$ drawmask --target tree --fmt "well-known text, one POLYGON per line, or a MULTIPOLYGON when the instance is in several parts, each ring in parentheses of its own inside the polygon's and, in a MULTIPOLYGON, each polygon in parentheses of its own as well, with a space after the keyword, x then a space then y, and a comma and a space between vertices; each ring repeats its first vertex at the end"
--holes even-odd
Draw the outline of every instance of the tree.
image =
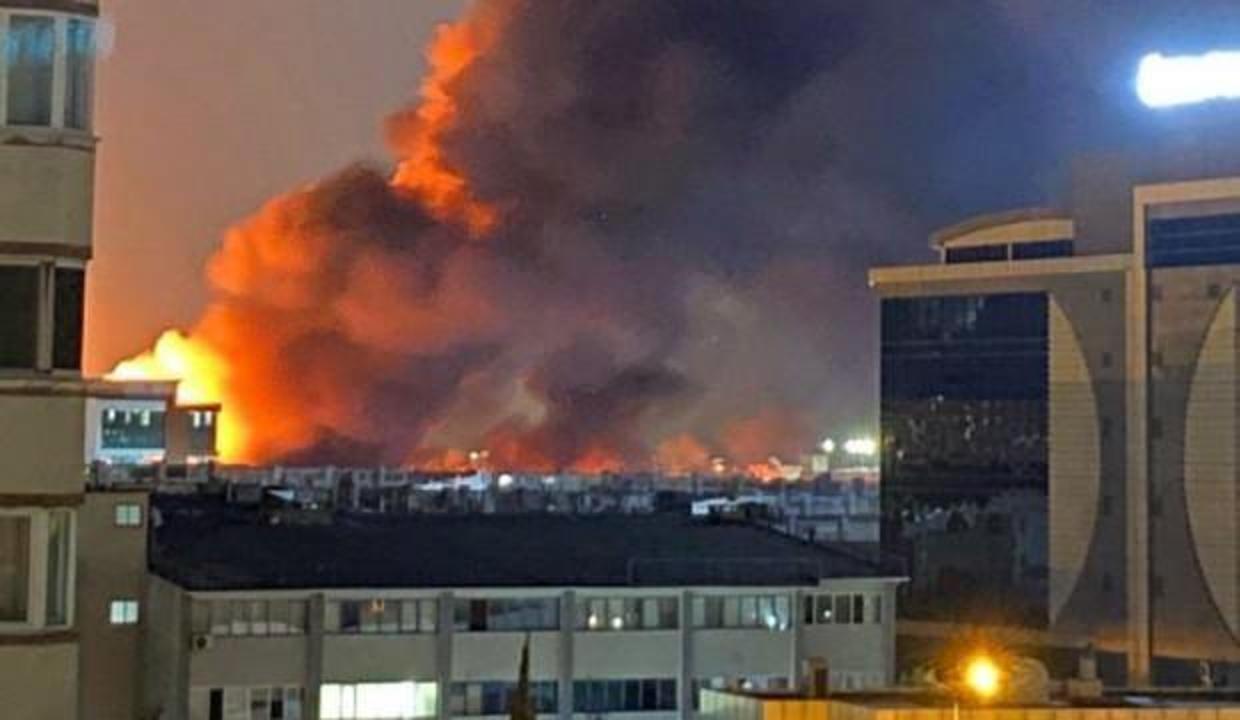
POLYGON ((536 712, 531 695, 529 677, 529 634, 527 633, 521 650, 518 679, 516 687, 510 698, 509 720, 536 720, 536 712))

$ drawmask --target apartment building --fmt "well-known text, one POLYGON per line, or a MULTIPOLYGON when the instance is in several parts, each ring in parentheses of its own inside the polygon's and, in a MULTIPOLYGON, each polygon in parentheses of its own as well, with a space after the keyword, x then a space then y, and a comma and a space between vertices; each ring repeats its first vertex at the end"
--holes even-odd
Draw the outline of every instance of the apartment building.
POLYGON ((539 714, 564 718, 616 715, 655 719, 691 717, 698 687, 784 688, 796 685, 806 659, 821 658, 838 687, 878 687, 893 681, 895 587, 899 579, 884 576, 862 560, 750 525, 697 521, 677 515, 579 517, 556 515, 421 516, 341 515, 329 523, 315 515, 302 524, 288 514, 275 515, 199 497, 163 497, 158 499, 150 586, 144 611, 157 632, 145 652, 145 711, 169 718, 232 720, 239 718, 442 718, 505 715, 517 673, 520 647, 529 638, 534 696, 539 714))

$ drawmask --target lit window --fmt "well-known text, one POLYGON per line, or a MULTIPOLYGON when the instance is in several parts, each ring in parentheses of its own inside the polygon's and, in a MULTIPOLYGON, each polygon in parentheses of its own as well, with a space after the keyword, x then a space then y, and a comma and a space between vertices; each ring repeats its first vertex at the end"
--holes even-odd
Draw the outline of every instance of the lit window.
POLYGON ((55 52, 55 21, 50 17, 14 15, 10 20, 7 42, 7 120, 8 124, 47 126, 51 124, 53 71, 55 52))
POLYGON ((117 527, 141 527, 143 522, 142 515, 142 506, 138 504, 123 503, 125 504, 117 504, 114 509, 114 522, 117 527))
POLYGON ((413 720, 435 716, 437 711, 437 684, 433 682, 394 682, 390 683, 325 684, 320 687, 320 720, 413 720))
POLYGON ((137 600, 127 599, 115 600, 110 602, 109 611, 109 620, 112 625, 119 625, 136 624, 138 620, 139 609, 137 600))
POLYGON ((49 625, 64 625, 68 623, 68 598, 72 551, 72 514, 66 510, 56 510, 49 513, 48 521, 45 622, 49 625))

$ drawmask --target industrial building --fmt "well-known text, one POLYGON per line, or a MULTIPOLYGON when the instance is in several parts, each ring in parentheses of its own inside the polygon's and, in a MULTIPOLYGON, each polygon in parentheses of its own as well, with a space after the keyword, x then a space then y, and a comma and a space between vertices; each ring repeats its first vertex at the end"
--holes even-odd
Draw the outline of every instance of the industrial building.
POLYGON ((833 683, 840 688, 883 687, 893 682, 896 578, 884 576, 862 560, 752 525, 695 520, 681 515, 619 516, 524 515, 410 516, 339 513, 332 519, 310 510, 245 507, 201 496, 160 496, 156 505, 147 622, 154 631, 144 649, 144 711, 153 717, 216 720, 240 718, 447 718, 505 714, 517 674, 520 647, 530 640, 532 686, 540 714, 561 717, 639 713, 651 718, 690 718, 699 687, 787 688, 797 685, 804 661, 815 658, 833 668, 833 683))
POLYGON ((931 238, 939 263, 872 269, 869 283, 882 299, 882 530, 885 549, 905 555, 912 577, 907 609, 913 617, 958 619, 957 607, 978 617, 1007 612, 1005 620, 1047 625, 1056 633, 1127 653, 1130 683, 1175 679, 1176 666, 1240 662, 1240 536, 1237 519, 1237 406, 1236 288, 1240 278, 1240 176, 1204 146, 1195 153, 1095 161, 1079 176, 1070 211, 1028 210, 981 217, 939 232, 931 238))

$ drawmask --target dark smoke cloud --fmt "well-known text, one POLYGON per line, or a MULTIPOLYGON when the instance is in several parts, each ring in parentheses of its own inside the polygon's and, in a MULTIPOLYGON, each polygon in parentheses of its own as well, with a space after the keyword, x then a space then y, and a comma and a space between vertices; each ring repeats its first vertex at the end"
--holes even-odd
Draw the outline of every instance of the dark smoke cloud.
MULTIPOLYGON (((499 39, 448 88, 461 114, 441 146, 478 198, 502 211, 499 226, 482 239, 439 221, 372 171, 356 168, 280 201, 235 233, 216 262, 217 300, 199 332, 242 364, 236 378, 260 456, 359 462, 425 460, 448 448, 487 447, 498 462, 536 467, 643 465, 673 445, 750 462, 807 449, 823 432, 861 428, 874 421, 874 305, 865 293, 864 270, 877 261, 925 259, 925 233, 966 213, 1042 202, 1062 194, 1061 159, 1097 137, 1119 102, 1088 66, 1104 48, 1133 48, 1123 42, 1179 4, 1151 3, 1140 14, 1029 0, 857 3, 816 0, 483 0, 479 15, 498 7, 499 39)), ((403 146, 419 112, 413 107, 388 122, 395 146, 403 146)))

